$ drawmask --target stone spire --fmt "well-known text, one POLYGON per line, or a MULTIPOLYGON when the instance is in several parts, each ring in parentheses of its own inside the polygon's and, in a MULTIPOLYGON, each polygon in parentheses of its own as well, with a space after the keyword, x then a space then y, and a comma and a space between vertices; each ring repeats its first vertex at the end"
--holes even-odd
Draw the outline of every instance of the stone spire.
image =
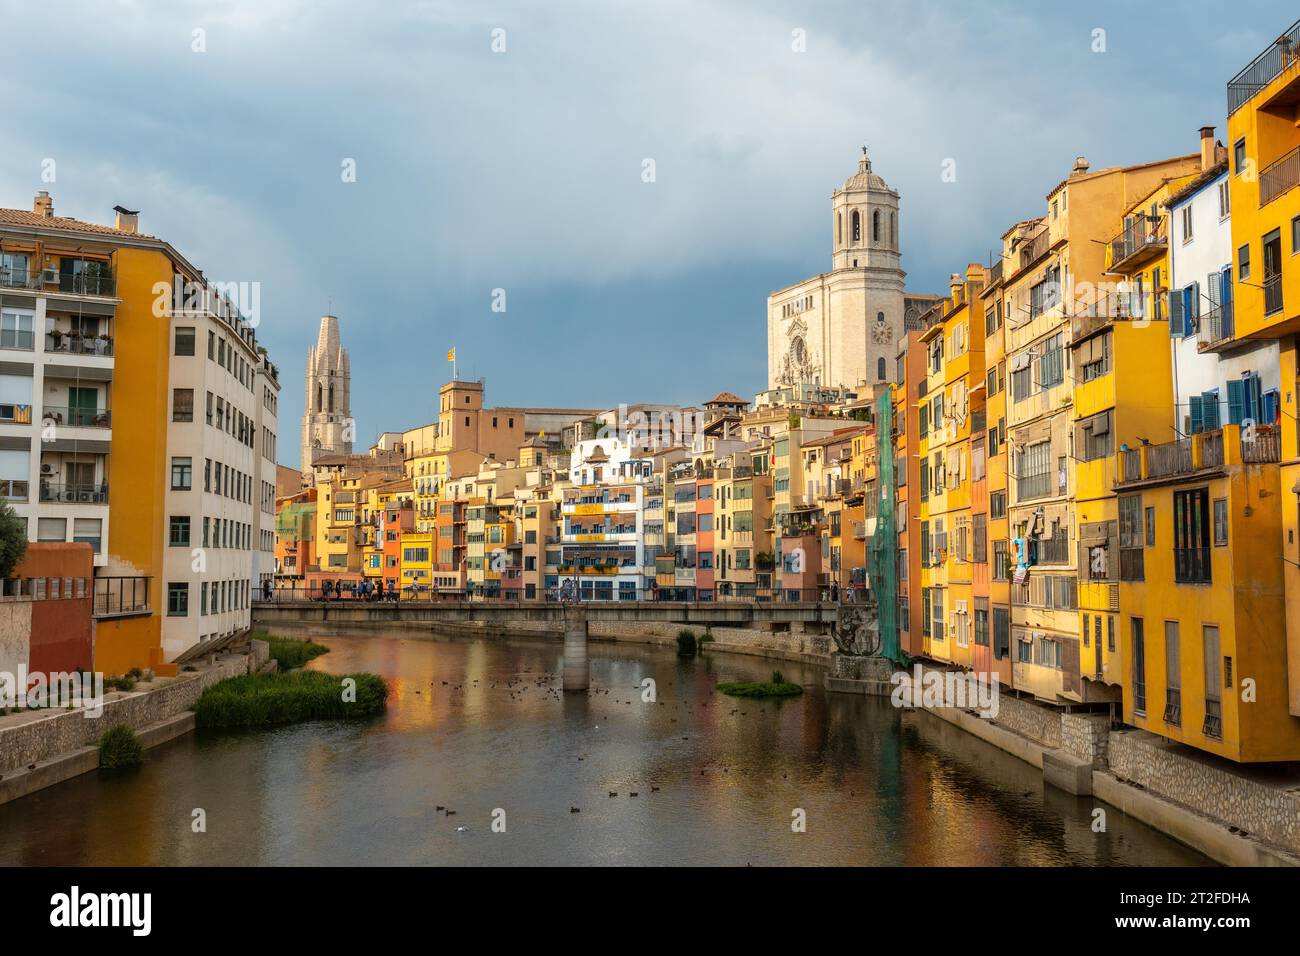
POLYGON ((350 362, 347 350, 342 347, 337 316, 327 315, 321 318, 316 345, 309 349, 306 366, 301 469, 310 480, 313 460, 322 455, 352 453, 353 422, 350 411, 350 362))

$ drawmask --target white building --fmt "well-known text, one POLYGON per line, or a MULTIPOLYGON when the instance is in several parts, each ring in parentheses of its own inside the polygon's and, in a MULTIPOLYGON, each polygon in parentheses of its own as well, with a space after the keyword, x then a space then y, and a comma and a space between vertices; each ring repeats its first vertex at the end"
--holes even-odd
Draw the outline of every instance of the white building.
POLYGON ((1227 164, 1222 162, 1194 180, 1170 199, 1170 271, 1168 300, 1178 424, 1184 434, 1213 429, 1225 423, 1239 424, 1248 419, 1260 425, 1277 422, 1279 411, 1280 365, 1277 339, 1233 340, 1232 270, 1234 259, 1231 235, 1227 164))
POLYGON ((162 629, 163 652, 169 661, 193 645, 249 627, 254 584, 273 569, 276 402, 278 379, 257 346, 254 331, 224 300, 205 291, 171 312, 172 340, 169 378, 173 388, 167 443, 169 474, 165 483, 165 529, 164 580, 168 599, 162 629))
POLYGON ((616 437, 578 441, 570 455, 570 486, 564 490, 561 507, 563 525, 561 538, 562 556, 559 579, 574 579, 584 600, 645 600, 654 577, 653 552, 647 549, 647 502, 656 497, 662 509, 662 495, 657 486, 653 460, 648 449, 634 448, 616 437))

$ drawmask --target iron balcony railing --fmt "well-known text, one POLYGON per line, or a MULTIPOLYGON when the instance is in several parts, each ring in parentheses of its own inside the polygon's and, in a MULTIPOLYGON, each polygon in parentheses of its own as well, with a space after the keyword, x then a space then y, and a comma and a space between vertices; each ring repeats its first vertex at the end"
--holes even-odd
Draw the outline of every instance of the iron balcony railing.
POLYGON ((42 412, 43 422, 78 427, 84 427, 107 428, 111 427, 111 410, 105 409, 90 409, 71 406, 58 406, 46 405, 42 412))
POLYGON ((1205 715, 1202 728, 1203 735, 1217 739, 1222 739, 1221 701, 1207 698, 1205 704, 1205 715))
POLYGON ((1261 171, 1259 178, 1259 202, 1261 207, 1268 204, 1300 183, 1300 147, 1297 147, 1270 164, 1261 171))
POLYGON ((1197 321, 1198 331, 1198 347, 1207 348, 1234 337, 1234 320, 1232 304, 1230 303, 1216 305, 1201 314, 1197 321))
POLYGON ((1163 717, 1164 722, 1177 726, 1181 724, 1181 693, 1179 688, 1166 688, 1166 702, 1163 717))
POLYGON ((90 484, 41 482, 39 498, 41 502, 64 503, 98 504, 107 502, 107 483, 90 484))
POLYGON ((1125 225, 1125 229, 1110 241, 1111 268, 1116 268, 1122 265, 1124 261, 1146 250, 1160 250, 1167 247, 1167 217, 1157 217, 1153 223, 1148 215, 1143 214, 1136 217, 1125 225))
POLYGON ((150 579, 145 576, 94 577, 93 612, 95 616, 104 617, 126 614, 144 613, 150 611, 150 579))
POLYGON ((1280 273, 1266 277, 1263 281, 1264 303, 1264 311, 1266 315, 1270 315, 1283 309, 1283 293, 1280 273))
POLYGON ((1175 566, 1175 582, 1180 583, 1207 584, 1212 583, 1211 564, 1211 548, 1199 547, 1174 548, 1175 566))
POLYGON ((1295 63, 1300 52, 1300 20, 1297 20, 1263 52, 1227 83, 1227 98, 1228 114, 1231 115, 1287 68, 1295 63))
POLYGON ((1017 489, 1018 499, 1022 501, 1037 498, 1045 497, 1052 493, 1051 474, 1049 472, 1036 475, 1022 477, 1017 480, 1017 489))

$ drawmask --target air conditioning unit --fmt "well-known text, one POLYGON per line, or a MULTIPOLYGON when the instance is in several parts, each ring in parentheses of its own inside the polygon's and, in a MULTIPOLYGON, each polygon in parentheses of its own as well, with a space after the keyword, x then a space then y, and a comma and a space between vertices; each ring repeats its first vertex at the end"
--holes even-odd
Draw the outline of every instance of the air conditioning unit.
POLYGON ((51 268, 43 269, 42 276, 43 283, 58 284, 59 282, 59 274, 58 270, 51 268))
POLYGON ((53 474, 53 465, 46 463, 41 464, 41 475, 49 475, 53 474))

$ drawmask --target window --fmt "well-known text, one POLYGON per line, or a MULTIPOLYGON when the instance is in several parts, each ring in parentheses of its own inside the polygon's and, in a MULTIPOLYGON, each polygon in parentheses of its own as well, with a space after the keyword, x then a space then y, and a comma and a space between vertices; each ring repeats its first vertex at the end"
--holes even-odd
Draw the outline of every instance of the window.
POLYGON ((173 389, 173 422, 193 422, 193 411, 194 389, 173 389))
POLYGON ((1044 441, 1039 443, 1023 447, 1016 452, 1016 472, 1018 500, 1024 500, 1045 496, 1051 493, 1050 441, 1044 441))
POLYGON ((1009 608, 1003 607, 993 607, 993 645, 995 657, 999 659, 1004 659, 1010 655, 1010 621, 1009 608))
POLYGON ((1191 241, 1193 237, 1193 226, 1192 207, 1190 203, 1183 206, 1181 211, 1182 237, 1182 242, 1185 244, 1191 241))
POLYGON ((1292 255, 1300 254, 1300 215, 1291 220, 1292 255))
POLYGON ((168 616, 188 616, 188 583, 167 583, 167 609, 168 616))
POLYGON ((1119 576, 1120 581, 1144 581, 1144 555, 1141 520, 1142 511, 1141 496, 1136 496, 1123 496, 1119 498, 1119 557, 1120 561, 1119 576))
POLYGON ((171 516, 170 522, 169 545, 175 547, 188 547, 190 543, 190 528, 191 520, 189 516, 171 516))
POLYGON ((993 543, 993 556, 992 579, 998 581, 1004 581, 1009 580, 1009 569, 1008 542, 1004 539, 996 539, 993 543))
POLYGON ((1205 699, 1205 715, 1202 730, 1204 736, 1221 739, 1222 735, 1220 678, 1220 642, 1219 627, 1212 625, 1203 625, 1203 656, 1205 699))
POLYGON ((1215 546, 1226 546, 1228 542, 1228 526, 1227 503, 1226 498, 1216 498, 1213 503, 1213 542, 1215 546))
POLYGON ((1246 280, 1250 278, 1250 251, 1249 244, 1243 244, 1238 251, 1238 280, 1246 280))
POLYGON ((1221 220, 1228 218, 1230 211, 1230 202, 1229 185, 1226 180, 1218 183, 1219 216, 1221 220))
POLYGON ((887 374, 886 369, 887 367, 885 357, 879 357, 877 365, 877 375, 878 379, 883 381, 886 377, 887 374))
POLYGON ((1209 508, 1208 490, 1202 489, 1174 492, 1174 533, 1175 579, 1177 583, 1211 583, 1209 508))
POLYGON ((0 311, 0 348, 30 350, 34 349, 33 324, 34 313, 27 311, 6 310, 0 311))
POLYGON ((1235 142, 1233 147, 1234 157, 1234 173, 1240 175, 1243 171, 1246 164, 1246 150, 1245 141, 1244 137, 1235 142))
POLYGON ((1006 517, 1006 491, 997 491, 990 493, 990 518, 995 520, 1006 517))
POLYGON ((1165 621, 1165 658, 1166 698, 1163 718, 1165 722, 1176 725, 1181 723, 1180 625, 1178 621, 1165 621))
POLYGON ((972 533, 973 543, 972 562, 977 563, 987 563, 988 558, 987 539, 987 514, 975 514, 972 520, 972 533))
POLYGON ((192 459, 188 457, 181 458, 173 457, 171 467, 171 490, 190 490, 192 481, 192 459))
POLYGON ((195 329, 191 327, 176 327, 175 332, 175 338, 174 355, 179 356, 195 356, 195 329))
POLYGON ((1146 711, 1145 656, 1144 639, 1144 623, 1142 618, 1131 617, 1133 704, 1135 713, 1145 717, 1146 711))
POLYGON ((1112 454, 1111 432, 1111 412, 1107 411, 1083 420, 1078 426, 1079 430, 1076 445, 1081 451, 1082 461, 1091 461, 1108 457, 1112 454))

